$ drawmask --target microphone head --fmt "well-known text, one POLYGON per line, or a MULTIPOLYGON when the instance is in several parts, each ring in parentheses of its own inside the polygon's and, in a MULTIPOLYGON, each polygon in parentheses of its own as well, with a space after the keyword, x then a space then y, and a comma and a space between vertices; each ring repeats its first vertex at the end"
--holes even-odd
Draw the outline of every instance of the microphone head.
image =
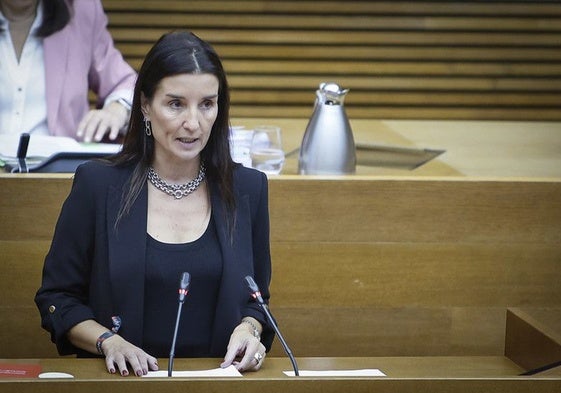
POLYGON ((190 282, 190 274, 187 272, 183 272, 180 281, 180 288, 185 290, 189 288, 190 282))
POLYGON ((259 304, 263 305, 264 301, 262 297, 258 286, 252 277, 248 275, 248 276, 245 277, 245 280, 248 285, 251 295, 259 304))
POLYGON ((250 290, 250 291, 254 293, 259 292, 259 288, 252 276, 249 275, 245 277, 245 280, 250 290))
POLYGON ((183 272, 180 280, 179 293, 179 303, 183 303, 188 292, 189 287, 190 283, 190 274, 187 272, 183 272))

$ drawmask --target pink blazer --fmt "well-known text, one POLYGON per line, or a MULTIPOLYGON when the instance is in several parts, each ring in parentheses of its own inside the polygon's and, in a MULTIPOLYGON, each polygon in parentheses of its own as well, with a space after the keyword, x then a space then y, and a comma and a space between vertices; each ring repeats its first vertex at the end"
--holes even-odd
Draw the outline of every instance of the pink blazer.
POLYGON ((74 0, 68 2, 71 8, 71 20, 65 28, 44 39, 43 43, 46 75, 47 117, 49 131, 53 135, 75 137, 78 124, 89 109, 88 91, 92 90, 98 96, 98 106, 102 105, 106 97, 114 91, 127 90, 131 98, 137 73, 123 58, 121 53, 114 47, 113 40, 107 28, 107 19, 100 0, 74 0))

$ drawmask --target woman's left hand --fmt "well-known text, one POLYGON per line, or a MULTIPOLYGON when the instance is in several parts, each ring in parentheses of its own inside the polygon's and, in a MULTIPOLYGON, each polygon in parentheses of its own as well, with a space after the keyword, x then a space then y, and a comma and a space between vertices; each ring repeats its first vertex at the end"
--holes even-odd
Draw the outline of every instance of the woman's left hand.
POLYGON ((260 369, 266 356, 265 347, 252 333, 251 328, 247 323, 242 323, 236 327, 231 335, 224 360, 220 366, 223 368, 233 365, 240 371, 256 371, 260 369), (235 360, 240 358, 240 360, 235 360))

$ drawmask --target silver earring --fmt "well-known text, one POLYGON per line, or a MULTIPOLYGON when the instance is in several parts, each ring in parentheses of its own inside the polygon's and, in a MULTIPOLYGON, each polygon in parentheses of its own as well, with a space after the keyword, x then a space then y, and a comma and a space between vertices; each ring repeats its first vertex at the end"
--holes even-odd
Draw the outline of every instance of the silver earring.
POLYGON ((144 129, 147 136, 151 136, 152 134, 151 122, 145 117, 144 118, 144 129))

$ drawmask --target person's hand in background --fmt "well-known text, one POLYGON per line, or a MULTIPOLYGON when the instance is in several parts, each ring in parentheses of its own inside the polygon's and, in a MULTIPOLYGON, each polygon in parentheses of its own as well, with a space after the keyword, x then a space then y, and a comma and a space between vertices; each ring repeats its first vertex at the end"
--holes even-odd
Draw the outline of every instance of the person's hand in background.
POLYGON ((129 117, 129 110, 119 102, 115 101, 110 103, 103 108, 89 111, 79 124, 77 132, 77 137, 82 139, 85 142, 100 142, 107 133, 109 138, 112 141, 118 137, 120 131, 124 128, 128 121, 129 117))

